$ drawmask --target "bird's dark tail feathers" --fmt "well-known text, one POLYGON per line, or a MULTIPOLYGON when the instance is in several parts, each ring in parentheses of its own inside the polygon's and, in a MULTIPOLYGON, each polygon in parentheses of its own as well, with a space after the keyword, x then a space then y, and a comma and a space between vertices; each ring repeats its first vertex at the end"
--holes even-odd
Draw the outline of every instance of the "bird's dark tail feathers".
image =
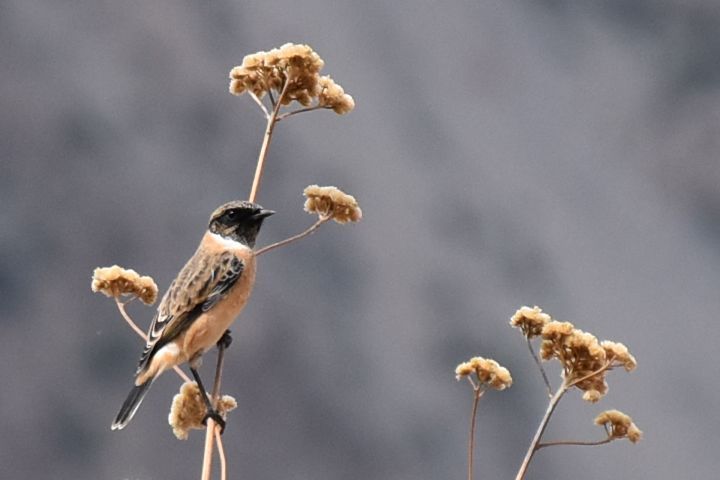
POLYGON ((122 429, 130 422, 137 410, 154 380, 153 378, 143 384, 133 387, 123 404, 111 427, 112 430, 118 430, 122 429))

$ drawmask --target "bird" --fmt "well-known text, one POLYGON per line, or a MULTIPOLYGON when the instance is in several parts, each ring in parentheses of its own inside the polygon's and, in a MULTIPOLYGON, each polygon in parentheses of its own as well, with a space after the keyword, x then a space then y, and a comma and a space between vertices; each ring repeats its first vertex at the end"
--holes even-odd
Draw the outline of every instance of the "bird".
POLYGON ((248 302, 255 281, 256 265, 253 248, 264 219, 276 213, 252 202, 236 200, 221 205, 211 215, 207 229, 197 249, 172 282, 161 300, 148 331, 147 343, 138 363, 133 386, 111 426, 112 431, 123 429, 130 422, 154 381, 166 370, 187 362, 201 392, 208 411, 205 420, 209 417, 217 421, 224 430, 224 420, 212 407, 197 371, 203 354, 214 346, 228 346, 231 340, 228 329, 248 302))

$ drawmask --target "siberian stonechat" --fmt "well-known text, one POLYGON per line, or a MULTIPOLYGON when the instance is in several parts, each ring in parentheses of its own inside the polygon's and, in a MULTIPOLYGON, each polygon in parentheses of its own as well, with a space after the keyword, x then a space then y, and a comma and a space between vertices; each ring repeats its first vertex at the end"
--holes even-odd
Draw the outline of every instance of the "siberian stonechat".
MULTIPOLYGON (((233 201, 218 207, 211 215, 208 228, 197 250, 173 281, 162 299, 148 332, 148 341, 139 362, 135 377, 135 384, 121 408, 112 425, 112 430, 124 428, 133 417, 153 381, 163 372, 177 365, 187 362, 204 396, 205 391, 197 371, 202 354, 222 340, 229 327, 247 303, 254 284, 256 269, 255 255, 253 249, 259 231, 264 219, 275 213, 249 201, 233 201)), ((214 411, 205 395, 209 416, 224 424, 218 414, 214 411)))

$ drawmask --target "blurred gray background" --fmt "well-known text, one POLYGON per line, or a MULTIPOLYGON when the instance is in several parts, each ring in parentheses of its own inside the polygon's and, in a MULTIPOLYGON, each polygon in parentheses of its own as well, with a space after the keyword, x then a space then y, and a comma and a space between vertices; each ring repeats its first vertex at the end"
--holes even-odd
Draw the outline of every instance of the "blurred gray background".
MULTIPOLYGON (((506 324, 518 306, 538 304, 551 314, 604 338, 625 342, 640 362, 636 373, 611 372, 609 394, 597 405, 585 404, 575 391, 562 401, 546 439, 602 439, 592 420, 599 411, 614 407, 630 413, 647 437, 637 446, 621 440, 605 447, 543 449, 532 464, 529 478, 716 478, 720 424, 720 368, 716 351, 720 333, 720 5, 714 0, 385 2, 5 0, 0 4, 0 308, 2 383, 0 390, 0 478, 197 479, 204 434, 196 431, 187 442, 176 441, 167 425, 168 406, 180 383, 171 373, 158 380, 130 427, 111 433, 110 423, 130 387, 141 344, 106 297, 89 292, 92 268, 117 263, 154 277, 163 290, 195 248, 212 210, 222 202, 247 196, 265 122, 250 99, 227 94, 227 73, 246 54, 292 42, 308 43, 326 60, 326 70, 356 98, 357 110, 342 118, 325 111, 299 116, 278 125, 259 202, 280 212, 266 223, 258 244, 267 244, 303 230, 314 219, 302 212, 302 188, 312 183, 337 185, 358 198, 366 217, 356 226, 327 225, 312 238, 262 257, 254 298, 234 328, 235 340, 227 358, 223 389, 239 401, 224 438, 233 479, 463 479, 471 396, 468 386, 454 382, 454 365, 476 354, 494 358, 513 371, 514 387, 481 400, 478 429, 477 478, 513 478, 547 402, 542 383, 520 335, 506 324)), ((133 305, 130 312, 146 328, 154 309, 133 305)), ((202 369, 210 378, 214 353, 202 369)))

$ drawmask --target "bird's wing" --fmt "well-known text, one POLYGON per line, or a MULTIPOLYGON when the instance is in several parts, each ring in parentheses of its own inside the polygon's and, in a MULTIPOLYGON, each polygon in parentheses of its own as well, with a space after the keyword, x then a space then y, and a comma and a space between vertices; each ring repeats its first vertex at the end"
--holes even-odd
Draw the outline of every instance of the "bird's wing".
POLYGON ((243 273, 244 265, 243 261, 230 252, 225 251, 214 254, 201 256, 197 254, 184 266, 165 294, 149 329, 147 343, 138 365, 137 374, 145 368, 156 351, 185 331, 200 314, 211 309, 220 299, 224 298, 243 273))

